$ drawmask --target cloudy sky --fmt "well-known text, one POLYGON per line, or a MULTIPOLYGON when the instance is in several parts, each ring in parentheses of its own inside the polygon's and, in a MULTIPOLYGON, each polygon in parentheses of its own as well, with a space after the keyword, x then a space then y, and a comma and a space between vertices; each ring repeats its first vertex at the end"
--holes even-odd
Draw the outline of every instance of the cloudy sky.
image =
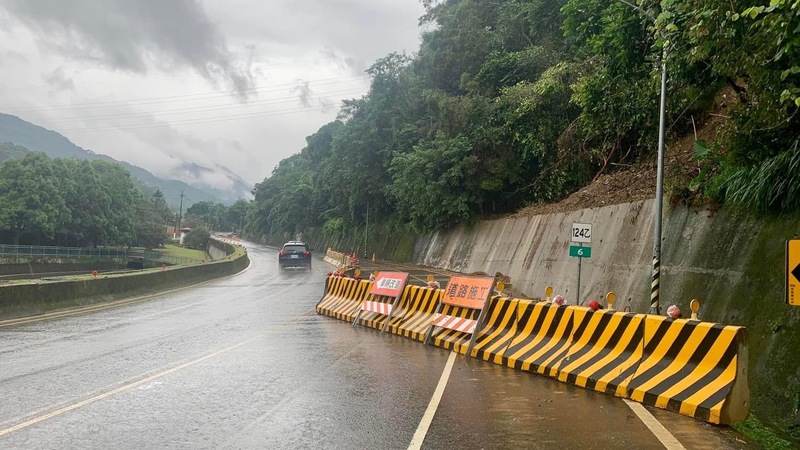
POLYGON ((370 83, 363 71, 377 59, 393 52, 415 53, 419 47, 418 18, 425 12, 419 0, 0 0, 0 111, 59 132, 79 146, 143 167, 159 176, 173 178, 182 162, 193 162, 206 167, 225 166, 253 185, 265 179, 280 160, 300 151, 305 145, 305 138, 336 117, 341 100, 365 95, 370 83))

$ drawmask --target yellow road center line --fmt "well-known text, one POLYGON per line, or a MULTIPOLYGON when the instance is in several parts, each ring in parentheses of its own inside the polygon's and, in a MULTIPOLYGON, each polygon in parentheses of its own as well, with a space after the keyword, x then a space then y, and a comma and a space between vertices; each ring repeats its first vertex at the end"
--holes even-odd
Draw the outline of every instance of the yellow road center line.
POLYGON ((408 447, 409 450, 417 450, 421 448, 423 442, 439 404, 450 375, 457 353, 451 352, 440 379, 429 404, 408 447))
POLYGON ((663 445, 669 450, 687 450, 642 404, 625 399, 622 399, 663 445))

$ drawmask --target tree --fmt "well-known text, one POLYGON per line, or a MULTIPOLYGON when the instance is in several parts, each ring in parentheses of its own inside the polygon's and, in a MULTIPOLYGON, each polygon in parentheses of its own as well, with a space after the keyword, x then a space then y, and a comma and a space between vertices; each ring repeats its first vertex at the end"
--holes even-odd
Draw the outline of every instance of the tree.
POLYGON ((205 250, 208 244, 210 237, 210 233, 207 229, 203 228, 196 228, 185 235, 184 239, 184 245, 190 248, 200 250, 205 250))
POLYGON ((108 220, 111 214, 111 200, 104 186, 90 162, 74 158, 54 160, 59 189, 70 212, 70 216, 62 223, 59 231, 65 244, 69 246, 74 245, 80 246, 91 244, 96 247, 107 235, 108 220))
POLYGON ((476 216, 474 207, 479 199, 475 178, 478 171, 477 158, 471 154, 472 147, 463 135, 451 139, 439 133, 434 140, 418 144, 412 152, 397 156, 391 165, 392 184, 389 189, 392 196, 396 200, 401 217, 408 219, 418 231, 428 231, 440 228, 446 228, 460 222, 468 221, 476 216))
POLYGON ((109 204, 107 220, 107 225, 104 229, 104 233, 96 239, 97 243, 106 242, 110 244, 124 244, 133 245, 136 240, 134 221, 137 206, 143 195, 134 185, 129 172, 120 165, 99 160, 95 160, 90 163, 100 181, 104 187, 109 198, 109 204))
POLYGON ((226 210, 223 229, 228 230, 232 230, 241 235, 244 231, 243 228, 249 217, 247 217, 250 203, 242 199, 239 199, 226 210))
POLYGON ((136 212, 136 218, 134 222, 135 245, 144 247, 148 249, 162 247, 167 240, 166 227, 167 221, 171 219, 172 213, 166 203, 160 190, 156 190, 148 199, 143 195, 137 197, 136 212))
POLYGON ((28 154, 22 159, 9 159, 0 166, 0 205, 0 228, 9 231, 12 243, 19 244, 22 237, 27 235, 31 243, 42 244, 44 239, 52 239, 60 225, 68 221, 70 212, 67 208, 56 181, 55 173, 51 159, 42 153, 34 152, 28 154))

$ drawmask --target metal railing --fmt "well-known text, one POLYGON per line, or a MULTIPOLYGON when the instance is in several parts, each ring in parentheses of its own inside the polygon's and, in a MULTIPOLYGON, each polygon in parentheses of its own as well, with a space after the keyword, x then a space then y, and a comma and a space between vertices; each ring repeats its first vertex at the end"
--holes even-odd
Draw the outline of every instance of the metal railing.
POLYGON ((201 259, 168 255, 156 252, 139 249, 100 248, 84 247, 33 246, 0 244, 0 255, 7 256, 32 257, 54 257, 77 258, 96 258, 139 259, 174 264, 192 264, 201 262, 201 259))

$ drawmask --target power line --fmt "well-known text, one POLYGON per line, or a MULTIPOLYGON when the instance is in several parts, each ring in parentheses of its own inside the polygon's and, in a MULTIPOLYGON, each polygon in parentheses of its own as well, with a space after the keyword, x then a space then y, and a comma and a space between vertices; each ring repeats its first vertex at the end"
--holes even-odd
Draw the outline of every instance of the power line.
POLYGON ((264 93, 284 90, 288 87, 296 87, 300 82, 307 83, 311 87, 369 79, 367 76, 346 76, 307 81, 299 80, 298 82, 279 84, 242 90, 214 91, 199 93, 151 97, 133 99, 54 105, 43 107, 7 107, 3 109, 12 112, 34 112, 108 108, 122 106, 137 106, 170 102, 203 100, 217 98, 230 97, 238 93, 264 93))
POLYGON ((162 127, 169 126, 190 125, 251 118, 276 116, 321 110, 325 108, 318 106, 313 106, 309 107, 304 107, 268 112, 216 117, 205 119, 189 120, 126 126, 111 126, 100 128, 81 128, 75 129, 59 130, 60 133, 73 133, 92 132, 141 129, 162 127))
MULTIPOLYGON (((121 118, 146 118, 156 116, 172 115, 186 113, 202 113, 202 112, 249 108, 297 102, 297 96, 289 96, 250 102, 246 104, 226 104, 208 105, 179 108, 174 108, 151 112, 141 111, 123 113, 88 116, 56 117, 48 119, 60 123, 67 122, 76 122, 98 119, 121 118)), ((355 94, 365 91, 361 88, 352 88, 343 90, 323 92, 313 99, 319 100, 331 95, 338 95, 355 94)))

